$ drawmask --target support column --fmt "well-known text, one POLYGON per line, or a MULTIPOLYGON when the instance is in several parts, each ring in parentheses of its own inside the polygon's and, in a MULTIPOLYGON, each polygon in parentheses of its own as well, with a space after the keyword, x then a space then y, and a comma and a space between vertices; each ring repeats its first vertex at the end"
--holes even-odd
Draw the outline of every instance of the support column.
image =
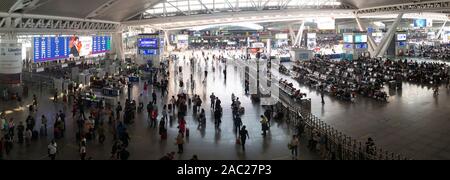
MULTIPOLYGON (((367 35, 368 39, 368 45, 369 49, 367 50, 371 53, 369 54, 373 54, 375 50, 377 47, 377 46, 372 36, 367 35)), ((355 14, 355 18, 358 26, 360 30, 361 31, 365 31, 366 29, 367 28, 363 26, 359 17, 355 14)))
POLYGON ((301 40, 303 36, 303 32, 305 27, 305 22, 303 21, 299 29, 293 45, 296 46, 294 45, 298 45, 300 48, 301 44, 301 40))
POLYGON ((397 18, 388 31, 386 35, 387 36, 384 36, 381 42, 377 48, 376 49, 374 55, 374 57, 382 57, 383 55, 386 51, 389 46, 399 24, 403 16, 403 13, 400 13, 397 18))
POLYGON ((295 34, 293 30, 292 24, 289 24, 288 29, 289 27, 289 33, 291 42, 291 46, 294 46, 295 38, 295 34))
POLYGON ((444 31, 445 25, 446 27, 447 20, 445 20, 437 35, 436 34, 436 39, 440 39, 444 31))
POLYGON ((122 61, 125 59, 122 37, 122 33, 113 33, 112 36, 112 53, 117 55, 115 57, 122 61))

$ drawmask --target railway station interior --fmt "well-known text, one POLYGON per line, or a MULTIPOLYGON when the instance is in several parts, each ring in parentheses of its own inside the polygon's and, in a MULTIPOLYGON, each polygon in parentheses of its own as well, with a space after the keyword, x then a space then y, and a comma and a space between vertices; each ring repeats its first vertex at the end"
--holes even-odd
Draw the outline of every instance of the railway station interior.
POLYGON ((446 160, 450 159, 450 88, 449 84, 450 44, 450 0, 190 0, 0 0, 0 160, 446 160))

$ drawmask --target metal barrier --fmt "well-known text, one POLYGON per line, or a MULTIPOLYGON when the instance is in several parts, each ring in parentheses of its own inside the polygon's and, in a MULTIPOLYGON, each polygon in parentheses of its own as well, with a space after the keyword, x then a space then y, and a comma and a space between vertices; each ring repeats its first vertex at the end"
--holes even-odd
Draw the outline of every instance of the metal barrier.
POLYGON ((408 160, 409 158, 390 152, 384 150, 378 147, 374 146, 372 151, 366 151, 366 147, 360 142, 340 132, 307 111, 302 111, 300 107, 293 106, 289 103, 284 103, 280 101, 279 105, 275 108, 284 112, 287 123, 303 131, 302 135, 306 135, 311 140, 307 143, 310 150, 317 151, 323 159, 332 160, 408 160))

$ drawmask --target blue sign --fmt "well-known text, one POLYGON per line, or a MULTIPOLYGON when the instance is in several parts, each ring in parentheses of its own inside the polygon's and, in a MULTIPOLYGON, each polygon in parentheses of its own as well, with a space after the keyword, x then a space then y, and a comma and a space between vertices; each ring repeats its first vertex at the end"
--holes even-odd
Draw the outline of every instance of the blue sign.
POLYGON ((34 62, 41 62, 53 60, 66 58, 69 57, 70 52, 69 43, 70 39, 67 37, 36 37, 33 39, 34 47, 33 45, 34 54, 33 56, 34 62))
POLYGON ((93 36, 92 39, 92 54, 95 54, 107 52, 111 50, 111 37, 109 36, 93 36))
POLYGON ((367 49, 368 47, 369 46, 365 43, 360 43, 362 44, 355 44, 355 48, 358 49, 367 49))
POLYGON ((159 50, 153 49, 140 49, 140 54, 145 55, 157 55, 157 51, 159 50))
POLYGON ((426 19, 415 19, 414 22, 414 27, 417 27, 422 28, 427 26, 427 22, 426 19))
MULTIPOLYGON (((71 37, 33 37, 33 50, 34 54, 33 57, 34 62, 42 62, 55 60, 60 59, 68 58, 70 54, 70 43, 71 37)), ((93 36, 92 39, 92 54, 95 54, 107 52, 111 50, 111 36, 93 36)))
POLYGON ((143 38, 138 40, 138 47, 143 48, 158 49, 158 42, 157 38, 143 38))

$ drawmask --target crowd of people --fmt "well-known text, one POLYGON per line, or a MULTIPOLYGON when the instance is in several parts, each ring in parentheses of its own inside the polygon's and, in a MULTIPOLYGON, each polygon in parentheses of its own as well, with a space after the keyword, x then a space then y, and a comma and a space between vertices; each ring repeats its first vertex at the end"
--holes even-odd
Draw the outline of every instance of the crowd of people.
POLYGON ((387 101, 387 95, 383 88, 385 84, 394 84, 397 88, 401 88, 401 82, 405 81, 415 83, 426 85, 431 85, 437 87, 442 84, 447 85, 449 80, 448 71, 448 66, 443 63, 426 62, 422 62, 402 60, 395 61, 389 59, 385 60, 377 59, 360 59, 352 61, 337 61, 326 59, 315 58, 308 61, 297 62, 293 69, 297 74, 296 79, 304 83, 317 88, 320 92, 327 92, 343 100, 354 101, 357 94, 383 101, 387 101))
MULTIPOLYGON (((70 87, 68 101, 60 101, 56 95, 53 100, 56 107, 71 107, 72 117, 67 117, 65 108, 58 109, 51 117, 47 117, 48 111, 44 114, 38 114, 37 109, 42 107, 37 101, 37 96, 33 95, 33 102, 29 107, 29 115, 24 122, 19 122, 16 126, 14 118, 7 120, 3 114, 0 118, 1 128, 4 135, 0 142, 0 156, 4 150, 9 154, 15 141, 28 145, 39 136, 52 139, 47 146, 48 159, 60 159, 61 140, 71 136, 66 133, 71 133, 66 127, 68 123, 74 122, 75 141, 78 146, 79 160, 90 160, 94 154, 89 147, 92 143, 103 145, 106 141, 111 141, 112 145, 109 158, 125 160, 133 156, 128 150, 131 140, 130 129, 135 122, 138 114, 146 111, 149 131, 157 131, 160 136, 160 141, 169 141, 169 126, 172 127, 175 121, 178 131, 174 139, 179 154, 184 153, 186 143, 190 133, 187 120, 188 113, 192 111, 192 118, 198 122, 198 129, 202 131, 206 128, 207 110, 211 110, 211 117, 214 121, 214 129, 220 133, 221 122, 226 120, 233 124, 236 137, 236 143, 245 151, 246 140, 250 138, 249 130, 243 121, 242 116, 245 112, 240 99, 235 94, 231 94, 231 107, 224 106, 220 98, 213 93, 207 98, 203 95, 195 93, 191 94, 183 88, 188 84, 193 90, 197 86, 192 76, 183 76, 183 67, 192 68, 193 72, 198 71, 201 77, 203 71, 196 69, 201 62, 200 59, 206 59, 204 63, 214 71, 216 67, 227 76, 226 68, 221 69, 220 63, 227 65, 223 54, 215 56, 210 53, 202 53, 203 58, 194 57, 192 60, 188 58, 192 66, 184 66, 180 64, 174 64, 174 82, 181 90, 169 96, 168 84, 169 80, 169 66, 162 66, 152 75, 151 80, 139 83, 143 84, 142 91, 138 91, 139 96, 129 97, 124 101, 111 103, 100 97, 94 104, 85 98, 86 93, 91 96, 95 96, 92 90, 81 89, 76 84, 70 87), (223 112, 225 108, 231 108, 232 118, 224 119, 223 112), (148 94, 152 97, 147 101, 143 97, 148 94), (209 65, 207 59, 212 55, 212 59, 209 65), (36 123, 38 117, 41 123, 36 123), (205 105, 209 103, 210 109, 205 105), (157 91, 162 97, 157 96, 157 91)), ((260 116, 261 132, 262 136, 266 137, 271 126, 271 120, 276 119, 278 113, 266 108, 264 114, 260 116)), ((168 153, 163 159, 174 159, 174 153, 168 153)), ((205 68, 204 79, 206 80, 207 72, 205 68)), ((199 159, 194 154, 193 160, 199 159)), ((245 88, 248 92, 248 81, 245 88)), ((207 82, 202 82, 205 87, 207 82)), ((173 63, 173 59, 168 61, 173 63)), ((129 85, 130 81, 125 83, 129 85)))
POLYGON ((450 60, 450 46, 447 45, 433 46, 418 45, 416 48, 411 48, 408 52, 408 56, 413 57, 425 57, 433 59, 442 60, 450 60))

